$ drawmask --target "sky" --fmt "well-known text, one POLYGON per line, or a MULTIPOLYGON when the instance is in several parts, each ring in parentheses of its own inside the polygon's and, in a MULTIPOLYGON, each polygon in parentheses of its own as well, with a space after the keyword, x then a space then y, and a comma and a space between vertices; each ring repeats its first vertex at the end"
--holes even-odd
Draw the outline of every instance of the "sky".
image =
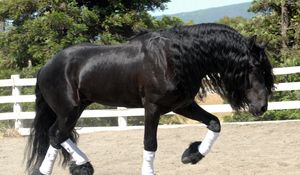
POLYGON ((225 6, 228 5, 242 3, 246 2, 250 2, 253 0, 171 0, 171 2, 167 3, 167 9, 166 9, 163 11, 157 10, 153 12, 149 12, 151 15, 156 16, 171 14, 173 14, 183 12, 195 11, 201 9, 205 9, 215 7, 225 6))

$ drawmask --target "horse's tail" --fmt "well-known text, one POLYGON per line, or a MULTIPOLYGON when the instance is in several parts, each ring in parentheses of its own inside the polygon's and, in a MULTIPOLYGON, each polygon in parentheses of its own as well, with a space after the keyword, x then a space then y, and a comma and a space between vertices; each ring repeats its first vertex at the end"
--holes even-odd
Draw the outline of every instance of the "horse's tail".
MULTIPOLYGON (((27 160, 26 169, 30 171, 40 165, 44 158, 47 152, 49 145, 49 128, 53 125, 56 120, 57 116, 54 111, 53 111, 45 100, 39 88, 38 81, 37 81, 35 89, 35 93, 36 97, 35 106, 36 115, 33 121, 26 149, 25 156, 27 160)), ((64 159, 62 163, 65 165, 71 158, 69 154, 63 148, 62 151, 64 159)), ((70 139, 76 143, 78 136, 76 132, 72 132, 70 139)), ((37 78, 38 80, 38 75, 37 78)))
POLYGON ((49 136, 48 132, 49 128, 53 125, 56 119, 56 115, 54 112, 47 103, 41 93, 39 87, 38 83, 36 83, 35 90, 36 99, 35 102, 35 107, 36 115, 33 121, 27 145, 27 158, 27 164, 26 166, 27 170, 28 170, 38 165, 42 160, 46 154, 47 150, 49 146, 49 136))

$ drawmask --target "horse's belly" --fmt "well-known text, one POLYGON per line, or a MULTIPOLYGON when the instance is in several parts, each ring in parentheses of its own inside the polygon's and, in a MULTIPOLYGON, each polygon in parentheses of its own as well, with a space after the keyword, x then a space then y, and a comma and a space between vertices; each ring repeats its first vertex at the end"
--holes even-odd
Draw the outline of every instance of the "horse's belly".
POLYGON ((95 100, 96 103, 99 103, 103 105, 111 106, 120 107, 137 108, 143 107, 142 102, 141 104, 140 100, 133 100, 131 99, 130 101, 124 100, 117 100, 119 101, 111 100, 101 99, 99 100, 95 100))
POLYGON ((141 97, 140 96, 137 87, 127 82, 126 84, 118 82, 105 82, 107 83, 99 84, 95 83, 94 82, 92 86, 83 87, 80 91, 89 101, 100 103, 106 105, 113 106, 134 107, 142 107, 141 97))
POLYGON ((105 94, 101 94, 101 96, 97 96, 94 100, 96 101, 94 102, 100 103, 106 105, 112 106, 129 107, 143 107, 140 97, 134 94, 121 94, 115 93, 114 95, 107 93, 105 94))

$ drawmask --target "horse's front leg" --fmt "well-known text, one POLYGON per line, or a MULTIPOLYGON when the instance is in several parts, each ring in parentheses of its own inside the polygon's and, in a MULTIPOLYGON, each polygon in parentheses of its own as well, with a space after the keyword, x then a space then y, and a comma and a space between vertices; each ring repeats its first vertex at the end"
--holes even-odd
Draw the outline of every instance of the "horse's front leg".
POLYGON ((157 105, 152 104, 148 104, 146 105, 145 106, 145 120, 144 139, 144 147, 143 158, 142 171, 142 175, 154 175, 154 163, 155 153, 157 149, 157 129, 159 121, 160 116, 157 105))
POLYGON ((205 137, 202 142, 198 141, 199 142, 193 142, 184 152, 182 156, 182 162, 186 164, 188 163, 195 164, 201 160, 202 158, 208 154, 212 146, 218 137, 221 129, 221 126, 218 118, 215 116, 207 112, 197 105, 196 102, 191 103, 191 104, 181 108, 174 110, 175 113, 179 114, 191 119, 196 120, 203 123, 207 125, 208 131, 205 137))

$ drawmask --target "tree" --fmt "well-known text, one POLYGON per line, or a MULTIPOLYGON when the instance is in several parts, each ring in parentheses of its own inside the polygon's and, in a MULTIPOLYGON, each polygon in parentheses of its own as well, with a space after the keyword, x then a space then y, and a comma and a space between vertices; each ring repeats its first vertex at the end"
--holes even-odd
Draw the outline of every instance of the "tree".
POLYGON ((240 17, 234 18, 223 18, 220 22, 225 24, 229 24, 238 30, 243 34, 250 36, 257 35, 261 42, 268 42, 268 49, 270 56, 271 54, 273 64, 277 66, 299 65, 300 61, 299 57, 300 53, 299 49, 300 47, 300 7, 300 0, 295 1, 283 0, 285 1, 277 0, 254 0, 249 10, 250 11, 258 14, 249 20, 245 19, 240 19, 240 17))
MULTIPOLYGON (((282 60, 280 60, 281 63, 289 61, 286 58, 294 59, 298 59, 294 57, 299 54, 299 50, 300 42, 299 38, 300 10, 300 1, 298 0, 293 1, 289 0, 256 0, 252 2, 252 6, 249 10, 253 12, 263 14, 260 16, 264 16, 267 19, 273 18, 274 24, 277 25, 275 29, 280 32, 280 37, 281 35, 280 42, 281 46, 279 47, 282 60)), ((271 33, 272 29, 270 32, 271 33)))
POLYGON ((289 11, 291 10, 288 4, 288 1, 287 0, 283 0, 281 4, 281 35, 283 39, 282 40, 282 48, 285 49, 288 47, 288 42, 289 44, 288 38, 288 34, 287 34, 289 26, 290 26, 290 22, 289 13, 290 13, 289 11))
POLYGON ((13 26, 9 31, 0 33, 0 62, 7 67, 22 69, 31 65, 35 66, 42 65, 56 53, 60 50, 66 47, 77 43, 88 42, 103 44, 119 43, 126 40, 135 33, 142 29, 166 27, 172 24, 182 24, 183 22, 177 18, 169 17, 165 17, 163 21, 158 21, 147 13, 148 10, 161 9, 165 8, 164 4, 170 0, 147 0, 139 1, 135 0, 131 1, 119 0, 114 1, 106 0, 97 1, 69 0, 53 0, 49 1, 43 0, 2 0, 0 3, 0 20, 4 20, 9 19, 13 21, 13 26))

